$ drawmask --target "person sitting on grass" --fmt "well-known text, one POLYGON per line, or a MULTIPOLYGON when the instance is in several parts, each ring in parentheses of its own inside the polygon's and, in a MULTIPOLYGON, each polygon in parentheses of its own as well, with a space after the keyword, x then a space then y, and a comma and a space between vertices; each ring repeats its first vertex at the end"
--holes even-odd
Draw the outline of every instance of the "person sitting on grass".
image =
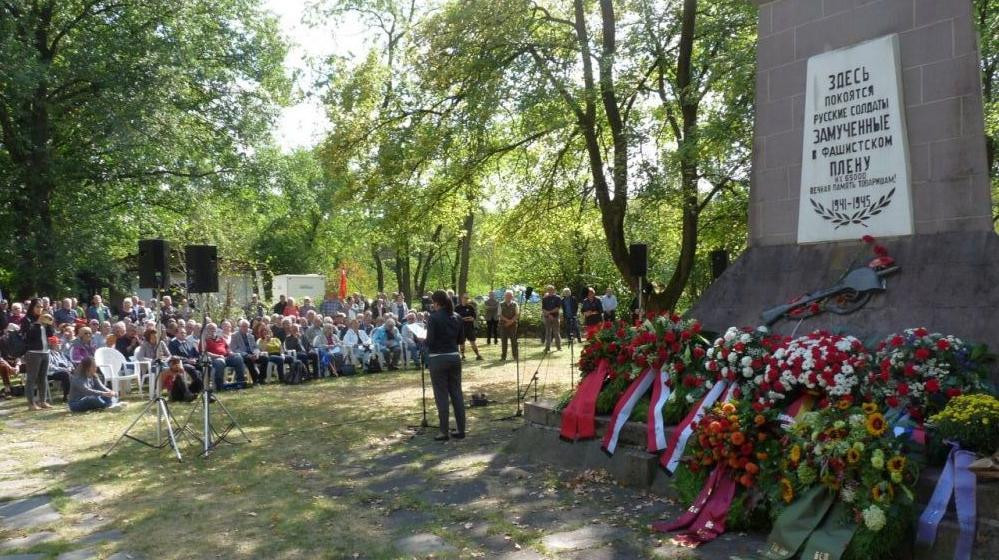
POLYGON ((0 376, 2 379, 4 387, 0 394, 0 399, 9 398, 13 397, 13 389, 10 382, 11 376, 16 376, 21 362, 20 358, 24 355, 25 349, 25 345, 23 339, 17 334, 19 330, 19 326, 14 323, 9 323, 0 337, 0 376))
POLYGON ((176 402, 191 402, 197 398, 197 394, 201 392, 203 386, 200 378, 192 376, 188 381, 188 374, 180 357, 178 356, 171 356, 167 363, 167 368, 161 376, 161 380, 162 388, 168 391, 170 395, 170 400, 176 402))
MULTIPOLYGON (((116 394, 101 383, 97 375, 97 367, 94 358, 87 357, 77 366, 72 376, 68 401, 68 406, 71 412, 84 412, 92 410, 100 410, 112 407, 116 394)), ((125 403, 117 403, 123 406, 125 403)))

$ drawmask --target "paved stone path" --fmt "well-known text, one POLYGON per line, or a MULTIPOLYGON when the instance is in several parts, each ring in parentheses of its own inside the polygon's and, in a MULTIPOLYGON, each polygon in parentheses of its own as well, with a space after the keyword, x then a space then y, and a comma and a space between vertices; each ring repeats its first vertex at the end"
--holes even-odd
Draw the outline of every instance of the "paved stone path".
MULTIPOLYGON (((77 486, 52 494, 48 493, 55 481, 47 476, 70 464, 67 458, 47 452, 39 455, 32 468, 10 457, 0 460, 0 560, 140 560, 140 556, 126 552, 112 552, 128 539, 123 531, 109 527, 113 522, 110 512, 104 512, 101 503, 105 499, 91 486, 77 486), (64 514, 60 501, 97 509, 89 512, 64 514)), ((0 416, 6 427, 21 436, 21 440, 9 443, 8 447, 16 450, 46 449, 45 445, 30 439, 33 429, 21 420, 9 420, 19 410, 15 407, 21 404, 20 400, 0 402, 0 416)))

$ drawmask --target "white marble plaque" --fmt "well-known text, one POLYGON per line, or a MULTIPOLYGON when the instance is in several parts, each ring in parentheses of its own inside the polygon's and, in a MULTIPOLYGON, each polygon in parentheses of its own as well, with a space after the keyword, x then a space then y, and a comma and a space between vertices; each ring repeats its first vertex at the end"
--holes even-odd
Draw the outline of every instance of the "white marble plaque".
POLYGON ((797 240, 799 244, 860 238, 864 235, 881 236, 897 236, 913 234, 909 160, 897 35, 891 35, 812 57, 808 61, 804 121, 803 152, 797 240))

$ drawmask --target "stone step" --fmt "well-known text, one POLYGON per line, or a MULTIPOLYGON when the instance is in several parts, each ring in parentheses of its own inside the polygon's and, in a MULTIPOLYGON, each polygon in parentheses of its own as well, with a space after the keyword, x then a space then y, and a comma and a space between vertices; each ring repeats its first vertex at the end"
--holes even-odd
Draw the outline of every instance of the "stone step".
MULTIPOLYGON (((533 423, 556 428, 561 428, 561 413, 554 410, 554 403, 549 401, 525 402, 525 418, 533 423)), ((619 446, 630 446, 640 449, 645 449, 647 445, 647 424, 643 422, 627 422, 622 428, 618 438, 619 446)), ((611 416, 607 415, 597 415, 595 419, 595 429, 598 441, 603 438, 610 424, 611 416)), ((675 426, 666 426, 665 430, 667 441, 674 430, 675 426)))
POLYGON ((508 446, 508 452, 528 455, 533 460, 575 470, 604 469, 621 485, 638 489, 649 490, 657 494, 675 497, 675 493, 669 485, 667 475, 659 468, 657 456, 647 453, 643 450, 629 445, 620 445, 613 456, 609 456, 601 449, 599 440, 590 440, 571 443, 558 439, 558 428, 535 423, 521 429, 508 446))
MULTIPOLYGON (((936 539, 932 548, 918 546, 914 549, 913 560, 935 560, 952 558, 960 532, 957 522, 946 518, 939 525, 936 539)), ((991 519, 983 519, 979 517, 975 541, 971 556, 971 560, 993 560, 999 557, 999 522, 991 519)), ((980 500, 978 504, 984 504, 980 500)))

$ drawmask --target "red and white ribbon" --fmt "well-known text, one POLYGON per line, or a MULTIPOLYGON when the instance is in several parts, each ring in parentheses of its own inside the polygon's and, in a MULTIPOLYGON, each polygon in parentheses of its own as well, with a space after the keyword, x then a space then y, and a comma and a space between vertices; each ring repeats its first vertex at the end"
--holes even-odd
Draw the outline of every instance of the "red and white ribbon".
POLYGON ((623 427, 627 422, 635 405, 648 390, 657 376, 651 368, 645 371, 631 383, 616 405, 611 419, 611 423, 603 437, 602 450, 609 455, 613 455, 616 448, 620 432, 623 427))
POLYGON ((739 388, 739 384, 733 382, 728 387, 722 400, 723 403, 731 402, 736 399, 736 393, 739 388))
POLYGON ((656 453, 666 448, 667 444, 663 415, 663 410, 666 404, 674 394, 668 384, 670 378, 668 371, 669 365, 664 365, 660 370, 655 383, 653 383, 652 397, 649 409, 647 450, 651 453, 656 453))
POLYGON ((610 371, 609 362, 605 359, 600 361, 596 370, 583 378, 579 385, 576 394, 562 413, 560 436, 563 440, 572 442, 595 438, 595 408, 598 395, 610 371))
POLYGON ((664 453, 660 458, 660 464, 666 471, 672 474, 676 470, 683 455, 687 441, 693 432, 692 424, 700 421, 708 410, 718 400, 729 385, 728 380, 720 380, 712 388, 688 414, 676 428, 664 453))

